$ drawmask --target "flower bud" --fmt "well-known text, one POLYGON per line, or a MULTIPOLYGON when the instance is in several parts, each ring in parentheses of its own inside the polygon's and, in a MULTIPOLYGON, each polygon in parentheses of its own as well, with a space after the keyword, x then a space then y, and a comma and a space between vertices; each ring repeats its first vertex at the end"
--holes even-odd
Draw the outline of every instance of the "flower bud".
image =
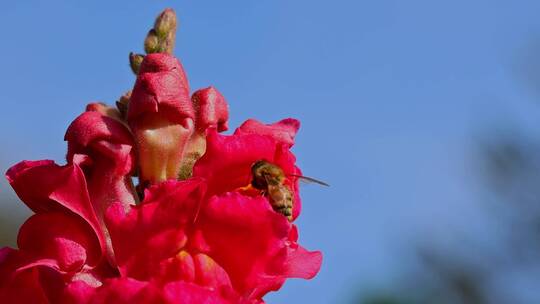
POLYGON ((173 9, 168 8, 163 11, 155 20, 154 29, 159 37, 165 38, 169 32, 175 32, 177 25, 177 20, 176 15, 173 9))
POLYGON ((176 37, 176 33, 173 31, 172 31, 167 34, 167 36, 161 42, 160 48, 161 46, 161 52, 163 52, 171 54, 174 52, 175 41, 176 37))
POLYGON ((145 40, 144 44, 145 50, 147 54, 156 53, 167 53, 172 54, 174 49, 175 42, 176 36, 177 20, 175 12, 171 9, 166 9, 157 17, 154 24, 154 28, 149 31, 145 40))
POLYGON ((144 58, 144 55, 136 54, 132 52, 129 55, 130 66, 134 74, 137 75, 139 72, 140 66, 144 58))
POLYGON ((145 51, 147 54, 156 53, 160 52, 160 42, 158 37, 154 29, 151 29, 148 33, 146 38, 144 42, 144 47, 145 51))
POLYGON ((123 120, 125 120, 127 113, 129 102, 129 101, 131 97, 131 91, 129 91, 120 97, 118 101, 116 101, 116 106, 119 112, 122 119, 123 120))

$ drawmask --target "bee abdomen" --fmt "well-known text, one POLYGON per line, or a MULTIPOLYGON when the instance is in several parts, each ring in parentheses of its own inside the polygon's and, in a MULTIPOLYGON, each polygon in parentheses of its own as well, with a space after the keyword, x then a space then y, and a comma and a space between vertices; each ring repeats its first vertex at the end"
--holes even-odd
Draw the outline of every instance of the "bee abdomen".
POLYGON ((274 210, 275 211, 284 215, 288 217, 292 216, 292 208, 291 206, 283 205, 274 205, 272 206, 274 210))

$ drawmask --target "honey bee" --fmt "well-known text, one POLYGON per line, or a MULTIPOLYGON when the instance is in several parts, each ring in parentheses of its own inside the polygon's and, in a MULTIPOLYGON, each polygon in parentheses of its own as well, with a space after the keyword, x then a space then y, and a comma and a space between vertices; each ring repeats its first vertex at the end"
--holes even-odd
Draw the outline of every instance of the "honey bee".
MULTIPOLYGON (((270 203, 275 211, 280 213, 287 217, 287 219, 291 222, 293 213, 293 191, 286 185, 284 183, 286 179, 286 175, 280 167, 265 160, 259 160, 252 165, 251 170, 253 178, 251 184, 253 188, 260 190, 263 194, 269 198, 270 203)), ((291 174, 288 176, 292 176, 301 180, 308 182, 316 183, 321 185, 328 186, 328 184, 312 178, 291 174)))

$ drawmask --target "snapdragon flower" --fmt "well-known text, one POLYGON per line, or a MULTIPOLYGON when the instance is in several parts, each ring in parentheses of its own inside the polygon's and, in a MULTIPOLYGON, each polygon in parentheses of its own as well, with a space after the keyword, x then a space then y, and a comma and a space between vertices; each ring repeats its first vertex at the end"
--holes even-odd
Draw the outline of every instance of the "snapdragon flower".
POLYGON ((115 108, 102 103, 92 103, 69 126, 65 135, 67 146, 66 164, 60 165, 50 160, 22 161, 7 171, 7 179, 19 197, 34 213, 20 228, 17 241, 18 249, 0 248, 0 298, 3 303, 261 303, 268 292, 279 290, 288 278, 313 278, 321 268, 322 256, 319 251, 309 251, 298 244, 298 230, 293 221, 300 215, 301 207, 297 176, 302 175, 290 150, 299 126, 298 120, 288 119, 269 125, 253 120, 246 121, 231 135, 219 134, 228 129, 229 108, 224 97, 214 86, 199 90, 191 95, 186 75, 179 60, 172 53, 176 28, 176 15, 169 8, 160 15, 145 42, 146 55, 130 55, 131 65, 137 77, 133 90, 122 98, 115 108), (287 177, 282 185, 294 193, 292 215, 289 219, 272 208, 271 199, 265 192, 252 187, 252 165, 261 159, 280 167, 287 177), (133 176, 138 176, 138 186, 133 183, 133 176))

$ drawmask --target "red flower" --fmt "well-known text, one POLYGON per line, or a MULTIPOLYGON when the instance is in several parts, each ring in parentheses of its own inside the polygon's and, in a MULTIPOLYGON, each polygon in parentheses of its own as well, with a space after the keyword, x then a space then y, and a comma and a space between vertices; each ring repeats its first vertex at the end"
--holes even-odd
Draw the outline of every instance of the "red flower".
MULTIPOLYGON (((21 162, 8 170, 6 176, 18 196, 35 213, 19 228, 18 249, 4 248, 0 250, 0 301, 10 303, 261 303, 268 292, 278 290, 288 277, 311 279, 320 269, 322 253, 308 251, 298 244, 298 228, 292 223, 300 214, 301 206, 296 176, 301 174, 290 150, 300 123, 292 118, 268 125, 252 120, 247 121, 231 135, 217 134, 228 129, 228 106, 222 94, 212 87, 197 91, 189 99, 189 88, 181 63, 170 54, 148 54, 142 62, 126 113, 99 103, 90 104, 85 112, 75 119, 66 131, 65 139, 68 144, 66 165, 58 165, 49 160, 21 162), (269 194, 255 187, 252 165, 262 160, 280 168, 284 174, 278 186, 292 196, 292 216, 276 212, 269 194), (139 174, 139 192, 135 191, 132 176, 139 174)), ((159 35, 151 38, 148 45, 159 47, 159 35)), ((161 15, 171 26, 170 10, 161 15)))
MULTIPOLYGON (((84 160, 61 167, 49 161, 20 163, 8 171, 8 178, 23 201, 37 213, 21 229, 19 235, 19 251, 6 250, 2 285, 7 296, 19 297, 21 291, 13 286, 20 285, 37 284, 44 294, 35 295, 49 300, 55 298, 116 299, 115 290, 111 285, 137 286, 137 299, 141 298, 140 292, 155 294, 162 299, 164 286, 189 286, 222 301, 235 302, 258 302, 269 291, 279 289, 287 277, 311 278, 317 273, 321 262, 321 253, 307 251, 297 244, 297 227, 272 209, 267 198, 257 193, 250 193, 240 189, 251 182, 250 166, 257 160, 265 159, 281 166, 286 172, 298 173, 293 156, 284 143, 277 142, 271 135, 243 134, 238 129, 235 136, 223 136, 211 131, 209 135, 206 153, 195 165, 193 178, 185 181, 167 181, 148 188, 145 192, 145 199, 140 205, 126 204, 115 185, 122 178, 103 178, 112 181, 109 188, 116 201, 111 205, 111 200, 91 200, 88 191, 92 174, 101 168, 98 163, 105 160, 99 150, 87 150, 84 157, 74 151, 83 152, 74 142, 69 142, 71 158, 84 160), (114 264, 102 257, 110 234, 114 264), (57 282, 52 290, 48 286, 53 280, 44 283, 40 278, 45 274, 53 274, 57 282), (104 221, 95 211, 110 205, 104 221), (24 187, 31 183, 34 187, 24 187)), ((122 125, 94 112, 86 112, 68 128, 68 134, 78 134, 78 128, 84 126, 81 138, 103 138, 95 142, 96 147, 109 146, 118 138, 100 131, 104 120, 118 128, 122 125), (90 119, 96 123, 89 125, 83 124, 81 118, 90 119)), ((127 174, 126 158, 113 153, 116 164, 106 173, 113 177, 115 173, 127 174)), ((301 202, 297 198, 293 210, 296 218, 299 212, 301 202)), ((80 140, 80 146, 90 147, 92 141, 80 140)), ((297 183, 290 182, 296 190, 297 183)))
POLYGON ((194 130, 194 111, 189 95, 189 88, 185 74, 179 61, 173 56, 162 53, 148 54, 142 63, 136 83, 132 93, 127 114, 127 120, 134 134, 138 147, 140 163, 140 175, 143 183, 155 183, 177 177, 180 171, 183 155, 189 140, 194 130))

